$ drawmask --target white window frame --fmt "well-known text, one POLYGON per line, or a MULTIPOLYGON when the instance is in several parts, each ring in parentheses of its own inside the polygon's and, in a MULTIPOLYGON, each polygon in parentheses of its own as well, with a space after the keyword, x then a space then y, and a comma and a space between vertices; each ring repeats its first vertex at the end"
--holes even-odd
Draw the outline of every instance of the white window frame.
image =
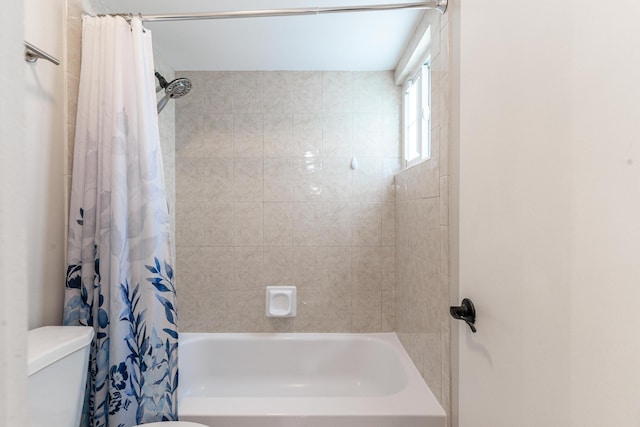
POLYGON ((425 160, 430 159, 431 151, 431 73, 430 60, 428 57, 406 80, 403 86, 403 157, 405 169, 425 160), (418 116, 409 118, 410 109, 409 102, 411 98, 410 93, 410 89, 416 89, 414 110, 418 116), (415 145, 411 147, 412 136, 414 137, 415 145), (414 129, 410 129, 411 125, 414 125, 414 129), (410 157, 411 153, 416 155, 410 157))

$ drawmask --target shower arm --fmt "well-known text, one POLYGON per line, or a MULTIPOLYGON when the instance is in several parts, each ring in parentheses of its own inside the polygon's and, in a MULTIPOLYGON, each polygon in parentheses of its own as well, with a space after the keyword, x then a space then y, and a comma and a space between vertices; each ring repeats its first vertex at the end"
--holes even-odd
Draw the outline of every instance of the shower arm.
POLYGON ((407 3, 389 4, 331 7, 320 7, 285 9, 261 10, 232 11, 197 13, 171 14, 143 15, 141 14, 135 15, 126 13, 114 14, 119 16, 132 17, 137 16, 144 22, 162 22, 196 20, 271 17, 314 15, 334 13, 376 11, 423 9, 434 9, 444 14, 447 8, 448 0, 432 0, 423 2, 407 3))

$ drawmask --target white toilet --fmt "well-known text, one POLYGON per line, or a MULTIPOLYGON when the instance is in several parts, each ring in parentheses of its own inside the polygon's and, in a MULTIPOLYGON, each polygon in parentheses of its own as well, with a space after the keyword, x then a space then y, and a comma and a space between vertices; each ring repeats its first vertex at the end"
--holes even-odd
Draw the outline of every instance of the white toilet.
POLYGON ((51 425, 51 420, 56 420, 56 425, 63 427, 75 427, 79 426, 85 389, 89 349, 89 345, 93 336, 93 329, 89 327, 56 327, 50 326, 28 331, 28 411, 29 427, 43 427, 51 425))
MULTIPOLYGON (((51 427, 51 420, 55 420, 56 427, 77 427, 80 423, 85 387, 90 344, 94 333, 92 327, 49 326, 28 331, 28 409, 29 427, 51 427)), ((175 421, 145 424, 144 427, 208 427, 201 424, 175 421)))

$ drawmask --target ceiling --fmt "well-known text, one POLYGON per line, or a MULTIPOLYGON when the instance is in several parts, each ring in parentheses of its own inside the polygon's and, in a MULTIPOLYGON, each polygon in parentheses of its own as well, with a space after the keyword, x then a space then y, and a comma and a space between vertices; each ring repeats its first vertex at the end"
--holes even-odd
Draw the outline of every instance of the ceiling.
MULTIPOLYGON (((153 32, 154 48, 168 64, 177 70, 393 70, 423 11, 419 10, 341 13, 312 16, 300 16, 171 22, 149 22, 144 25, 153 32)), ((263 0, 127 0, 101 0, 104 6, 109 13, 164 14, 242 10, 254 10, 406 3, 408 0, 271 0, 267 3, 263 0)))

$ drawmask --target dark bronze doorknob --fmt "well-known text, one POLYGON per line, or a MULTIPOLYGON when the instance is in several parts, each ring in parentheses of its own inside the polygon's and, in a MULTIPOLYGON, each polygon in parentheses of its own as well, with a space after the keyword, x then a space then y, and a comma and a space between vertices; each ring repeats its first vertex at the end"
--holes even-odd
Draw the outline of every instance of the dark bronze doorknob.
POLYGON ((477 331, 474 325, 476 316, 475 308, 471 300, 467 298, 464 298, 460 306, 450 306, 450 313, 453 318, 456 319, 465 321, 474 334, 477 331))

